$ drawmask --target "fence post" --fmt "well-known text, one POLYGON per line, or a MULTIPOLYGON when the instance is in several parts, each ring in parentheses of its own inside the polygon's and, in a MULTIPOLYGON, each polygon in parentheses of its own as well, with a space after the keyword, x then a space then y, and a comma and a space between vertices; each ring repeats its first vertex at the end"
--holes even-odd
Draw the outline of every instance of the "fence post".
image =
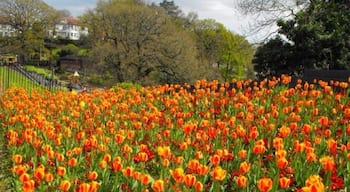
POLYGON ((7 72, 7 85, 6 89, 8 89, 10 86, 10 72, 9 65, 6 66, 7 72))

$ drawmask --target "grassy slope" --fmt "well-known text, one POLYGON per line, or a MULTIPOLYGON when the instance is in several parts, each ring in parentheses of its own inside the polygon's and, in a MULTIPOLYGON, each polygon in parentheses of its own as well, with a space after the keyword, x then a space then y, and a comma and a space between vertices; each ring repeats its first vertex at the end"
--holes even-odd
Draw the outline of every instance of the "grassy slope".
POLYGON ((11 87, 15 87, 24 88, 30 91, 33 89, 43 89, 43 87, 38 84, 37 83, 32 81, 20 73, 12 69, 9 69, 5 67, 0 67, 0 84, 2 91, 7 88, 11 87))
MULTIPOLYGON (((24 88, 30 91, 34 89, 38 89, 41 90, 45 89, 45 88, 34 82, 29 79, 20 73, 14 70, 3 67, 0 66, 0 93, 6 89, 6 88, 11 87, 15 87, 24 88)), ((11 161, 10 160, 11 157, 6 148, 6 144, 4 143, 5 139, 0 139, 0 191, 11 191, 11 184, 9 179, 11 174, 9 169, 11 161)), ((0 121, 0 138, 4 138, 6 134, 6 127, 3 126, 0 121)), ((0 107, 0 114, 1 112, 1 105, 0 107)), ((2 99, 0 94, 0 100, 2 99)))

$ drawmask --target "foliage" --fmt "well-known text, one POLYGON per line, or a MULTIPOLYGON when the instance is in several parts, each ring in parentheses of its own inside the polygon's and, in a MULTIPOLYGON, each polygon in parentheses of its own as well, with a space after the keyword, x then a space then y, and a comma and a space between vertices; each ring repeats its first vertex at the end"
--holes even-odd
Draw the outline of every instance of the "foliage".
POLYGON ((350 33, 350 27, 347 25, 350 21, 349 6, 346 2, 340 1, 313 1, 306 9, 297 13, 295 18, 290 20, 281 20, 278 22, 280 35, 283 38, 278 37, 261 46, 257 51, 254 61, 256 65, 255 69, 263 76, 269 76, 267 72, 273 72, 272 75, 278 75, 287 72, 291 74, 300 74, 300 71, 305 68, 314 69, 350 69, 350 38, 348 34, 350 33))
POLYGON ((118 91, 120 89, 128 90, 132 89, 136 89, 138 92, 142 87, 142 85, 140 84, 128 82, 121 82, 123 83, 118 83, 111 88, 114 89, 116 91, 118 91))
MULTIPOLYGON (((27 71, 34 72, 38 74, 40 74, 47 78, 51 78, 52 74, 52 71, 51 70, 40 67, 38 67, 31 65, 25 65, 24 67, 27 71)), ((55 75, 54 74, 54 79, 58 79, 59 78, 55 75)))
POLYGON ((35 82, 32 81, 20 73, 14 70, 7 67, 0 67, 0 93, 6 90, 7 88, 14 87, 27 89, 29 92, 33 90, 34 89, 40 89, 40 90, 44 89, 43 87, 35 82))
POLYGON ((41 52, 40 51, 41 48, 44 52, 44 39, 46 35, 45 30, 53 25, 56 20, 56 11, 41 0, 25 1, 27 0, 2 0, 0 3, 0 15, 4 20, 2 24, 8 24, 15 30, 15 34, 13 36, 3 37, 0 42, 2 49, 6 50, 6 52, 16 53, 16 54, 20 55, 22 61, 26 62, 30 59, 30 55, 41 52))
POLYGON ((246 78, 247 73, 246 70, 252 59, 253 55, 253 48, 245 38, 241 36, 235 34, 226 29, 223 25, 211 19, 197 20, 193 25, 193 30, 195 34, 196 38, 197 46, 199 53, 199 57, 201 62, 208 63, 208 65, 215 66, 221 71, 221 76, 226 82, 233 78, 237 79, 241 79, 246 78))
POLYGON ((150 7, 143 4, 126 1, 120 1, 116 0, 108 2, 100 2, 97 6, 95 10, 85 15, 84 19, 89 25, 91 37, 95 38, 94 45, 91 51, 91 57, 95 64, 95 70, 99 76, 104 74, 106 70, 111 71, 116 81, 117 82, 130 81, 145 84, 152 84, 162 82, 191 82, 206 74, 201 69, 195 58, 196 54, 192 38, 182 30, 178 29, 162 11, 150 7))

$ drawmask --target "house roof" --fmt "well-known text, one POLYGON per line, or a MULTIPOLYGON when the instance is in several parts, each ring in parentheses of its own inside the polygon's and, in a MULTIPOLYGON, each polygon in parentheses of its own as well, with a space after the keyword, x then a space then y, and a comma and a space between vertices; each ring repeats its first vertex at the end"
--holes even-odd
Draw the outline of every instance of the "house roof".
POLYGON ((70 24, 79 25, 79 20, 73 17, 63 17, 60 22, 63 24, 70 24))
POLYGON ((4 16, 1 16, 0 14, 0 24, 7 24, 8 22, 8 18, 4 16))

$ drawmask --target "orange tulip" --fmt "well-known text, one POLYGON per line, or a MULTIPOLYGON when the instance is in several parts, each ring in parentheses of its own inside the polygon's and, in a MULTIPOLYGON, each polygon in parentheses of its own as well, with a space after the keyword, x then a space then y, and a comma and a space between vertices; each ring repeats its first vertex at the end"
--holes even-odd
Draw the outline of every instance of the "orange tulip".
POLYGON ((253 148, 253 153, 258 155, 263 154, 266 150, 265 146, 261 144, 257 144, 259 145, 255 145, 253 148))
POLYGON ((226 176, 226 170, 222 169, 220 166, 216 166, 218 167, 215 167, 213 171, 212 170, 211 174, 214 180, 218 181, 222 181, 226 176))
POLYGON ((26 181, 29 181, 31 179, 29 174, 28 173, 24 173, 19 176, 19 180, 23 183, 26 181))
POLYGON ((90 183, 90 187, 89 192, 97 192, 99 188, 99 183, 96 181, 91 181, 90 183))
POLYGON ((203 157, 203 153, 200 151, 196 151, 195 155, 196 159, 202 159, 203 157))
POLYGON ((16 154, 12 156, 12 159, 15 164, 20 164, 22 161, 22 156, 18 154, 16 154))
POLYGON ((60 166, 56 168, 56 173, 60 176, 64 176, 66 173, 66 168, 61 166, 60 166))
POLYGON ((111 166, 113 171, 120 171, 122 167, 122 164, 118 162, 112 162, 111 166))
POLYGON ((75 158, 70 158, 67 163, 69 165, 67 166, 74 167, 77 165, 77 159, 75 158))
POLYGON ((170 170, 170 173, 175 181, 175 182, 180 183, 183 181, 184 174, 184 170, 181 168, 177 168, 174 170, 170 170))
POLYGON ((194 184, 195 191, 200 192, 204 190, 203 184, 199 181, 196 181, 195 186, 194 184))
POLYGON ((140 180, 143 185, 148 185, 151 180, 151 177, 147 174, 143 174, 140 176, 140 180))
POLYGON ((169 167, 170 163, 169 159, 163 159, 162 164, 164 167, 169 167))
POLYGON ((280 179, 279 177, 279 184, 280 188, 288 188, 290 186, 290 182, 291 182, 290 178, 285 177, 281 177, 280 179))
POLYGON ((64 159, 64 155, 60 153, 56 153, 55 155, 57 160, 59 161, 63 161, 64 159))
POLYGON ((239 158, 243 160, 246 159, 247 155, 247 151, 243 149, 238 152, 239 158))
POLYGON ((221 159, 219 155, 215 154, 214 155, 210 157, 210 161, 213 166, 216 166, 220 164, 220 159, 221 159))
POLYGON ((93 180, 92 181, 97 179, 98 175, 99 174, 95 171, 89 171, 87 175, 87 177, 89 180, 93 180))
POLYGON ((323 156, 325 157, 321 157, 320 160, 319 160, 322 165, 323 169, 327 171, 333 171, 335 168, 335 164, 334 160, 332 156, 323 156))
POLYGON ((187 167, 192 170, 195 171, 197 170, 200 163, 199 162, 197 159, 191 159, 188 163, 187 167))
MULTIPOLYGON (((306 187, 305 189, 309 189, 310 192, 324 192, 325 190, 324 184, 322 182, 322 178, 318 175, 312 175, 309 177, 308 178, 305 183, 305 187, 306 187)), ((302 189, 304 190, 304 188, 302 189)))
POLYGON ((308 152, 310 153, 306 153, 306 160, 309 162, 315 162, 317 159, 317 157, 315 153, 313 152, 308 152))
POLYGON ((165 189, 165 185, 163 180, 161 179, 157 179, 159 180, 155 180, 152 185, 151 188, 156 192, 163 192, 165 189))
POLYGON ((171 154, 170 147, 168 146, 160 146, 157 148, 158 154, 161 158, 169 158, 171 154))
POLYGON ((107 161, 105 162, 110 162, 111 160, 111 155, 109 154, 105 154, 103 158, 103 160, 107 161))
POLYGON ((120 134, 116 134, 115 136, 115 140, 117 144, 119 144, 123 143, 123 142, 125 138, 126 137, 120 134))
POLYGON ((196 172, 197 174, 202 175, 206 175, 209 171, 209 167, 205 165, 199 164, 197 169, 196 172))
POLYGON ((125 175, 123 176, 129 177, 133 176, 134 168, 132 167, 127 166, 127 167, 122 170, 122 173, 125 175))
POLYGON ((90 190, 90 184, 88 183, 81 183, 76 189, 75 191, 78 192, 89 192, 90 190))
POLYGON ((35 181, 33 180, 29 180, 24 182, 23 183, 23 192, 33 192, 35 189, 35 181))
POLYGON ((239 169, 241 174, 243 174, 247 173, 250 169, 251 166, 250 163, 246 162, 242 162, 240 165, 240 168, 239 169))
POLYGON ((64 191, 68 191, 71 185, 71 183, 67 180, 63 180, 62 182, 61 180, 60 187, 59 186, 60 190, 64 191))
POLYGON ((108 165, 106 161, 104 160, 100 160, 99 165, 99 166, 101 169, 105 169, 107 166, 108 165))
POLYGON ((38 180, 40 180, 44 178, 45 176, 45 170, 44 166, 41 166, 37 167, 34 171, 34 178, 38 180))
POLYGON ((279 169, 283 169, 287 167, 288 163, 288 160, 284 157, 282 158, 277 159, 277 166, 279 169))
POLYGON ((291 131, 289 127, 285 126, 281 126, 283 127, 279 128, 279 135, 283 138, 284 138, 288 137, 291 131))
POLYGON ((275 137, 273 140, 273 146, 278 152, 278 150, 282 150, 284 147, 283 139, 280 137, 275 137))
POLYGON ((243 176, 245 175, 241 175, 237 177, 236 180, 237 185, 242 188, 247 186, 247 181, 248 181, 247 177, 243 176))
POLYGON ((276 158, 278 159, 282 158, 286 158, 287 154, 287 151, 283 149, 279 149, 281 150, 277 150, 275 154, 276 158))
POLYGON ((51 173, 46 173, 45 177, 45 181, 48 183, 52 181, 54 178, 53 174, 51 173))
POLYGON ((191 174, 186 174, 184 177, 184 182, 186 186, 191 187, 195 184, 196 180, 196 176, 195 176, 191 174))
POLYGON ((28 168, 24 165, 20 165, 22 164, 13 166, 12 171, 13 172, 17 174, 17 175, 21 175, 26 172, 28 168))
POLYGON ((263 192, 267 192, 271 190, 272 188, 273 182, 271 178, 262 178, 258 180, 257 183, 257 184, 259 191, 263 192))

